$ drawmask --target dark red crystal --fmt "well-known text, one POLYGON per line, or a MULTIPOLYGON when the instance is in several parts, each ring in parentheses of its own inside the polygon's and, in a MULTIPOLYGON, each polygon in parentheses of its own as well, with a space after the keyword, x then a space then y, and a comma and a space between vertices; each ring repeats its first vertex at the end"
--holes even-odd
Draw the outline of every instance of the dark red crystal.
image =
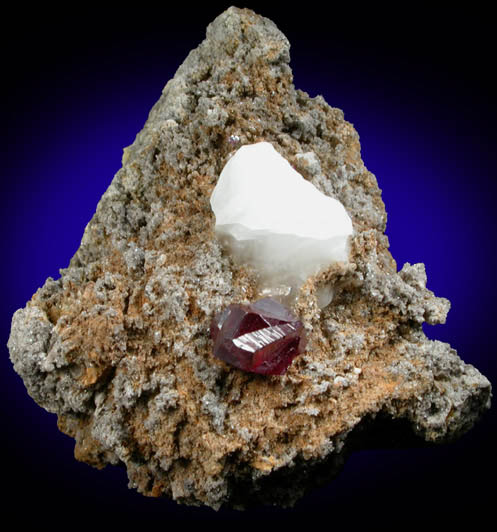
POLYGON ((240 369, 251 372, 269 375, 279 375, 284 374, 294 358, 304 350, 305 344, 305 331, 302 323, 291 311, 274 299, 265 298, 249 305, 231 304, 214 317, 211 324, 211 337, 214 343, 213 352, 216 357, 240 369))

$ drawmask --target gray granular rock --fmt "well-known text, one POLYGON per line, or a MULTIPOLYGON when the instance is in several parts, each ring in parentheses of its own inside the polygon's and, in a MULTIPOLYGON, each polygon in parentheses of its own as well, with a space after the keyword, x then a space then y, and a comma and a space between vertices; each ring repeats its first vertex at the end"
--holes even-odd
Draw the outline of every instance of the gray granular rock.
POLYGON ((60 429, 75 438, 75 457, 97 467, 121 463, 126 466, 131 487, 148 496, 168 496, 185 504, 243 507, 255 501, 291 505, 311 486, 328 478, 342 465, 353 433, 354 445, 377 417, 408 422, 413 432, 429 441, 447 441, 469 429, 490 404, 491 384, 475 368, 462 362, 448 344, 426 339, 421 323, 444 323, 450 304, 427 289, 424 266, 407 264, 398 272, 385 235, 386 213, 377 182, 361 161, 358 135, 339 110, 293 87, 288 41, 272 22, 247 10, 230 8, 208 26, 206 39, 187 58, 167 85, 134 143, 124 150, 123 165, 100 201, 84 233, 80 247, 58 280, 49 278, 22 310, 15 312, 8 346, 12 362, 34 401, 57 416, 60 429), (243 373, 212 357, 209 330, 212 315, 228 303, 253 301, 258 295, 255 272, 234 265, 216 240, 209 197, 229 154, 243 144, 267 140, 321 191, 342 201, 354 223, 349 264, 336 264, 304 284, 294 308, 309 331, 308 348, 281 378, 243 373), (317 289, 328 282, 334 286, 334 301, 321 311, 316 302, 317 289))

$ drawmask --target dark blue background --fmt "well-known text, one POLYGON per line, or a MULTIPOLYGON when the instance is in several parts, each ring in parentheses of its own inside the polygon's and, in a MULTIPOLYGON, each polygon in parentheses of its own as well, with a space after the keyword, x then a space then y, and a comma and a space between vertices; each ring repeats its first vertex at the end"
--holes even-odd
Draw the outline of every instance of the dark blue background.
MULTIPOLYGON (((484 482, 495 480, 494 439, 495 408, 467 435, 451 446, 365 451, 352 456, 341 475, 331 485, 311 493, 292 510, 263 509, 242 513, 189 508, 168 501, 145 498, 128 489, 125 471, 114 467, 98 471, 73 459, 73 441, 56 430, 56 417, 39 408, 27 395, 19 377, 13 372, 6 347, 12 313, 26 302, 48 276, 57 277, 59 268, 67 266, 103 192, 120 166, 122 148, 132 143, 164 86, 191 49, 204 38, 206 25, 230 3, 217 2, 205 8, 190 4, 161 12, 146 6, 107 13, 99 9, 71 13, 43 11, 13 14, 3 22, 15 31, 3 39, 3 143, 0 226, 2 233, 1 382, 0 399, 6 511, 20 502, 27 510, 14 518, 44 524, 60 522, 71 516, 84 525, 107 519, 118 524, 163 524, 176 519, 186 525, 193 520, 276 523, 303 516, 326 517, 330 526, 386 524, 405 517, 411 523, 456 522, 466 514, 475 525, 490 514, 490 496, 484 482)), ((296 86, 313 96, 321 93, 330 104, 340 108, 360 133, 364 163, 377 177, 388 212, 387 232, 399 269, 404 262, 425 262, 429 289, 453 302, 446 326, 426 327, 427 336, 450 342, 465 361, 473 364, 496 384, 494 304, 496 271, 495 205, 496 179, 495 89, 491 81, 494 49, 488 12, 443 11, 363 9, 356 4, 349 10, 326 10, 319 4, 295 7, 275 2, 267 6, 249 3, 256 11, 272 19, 289 38, 296 86)))

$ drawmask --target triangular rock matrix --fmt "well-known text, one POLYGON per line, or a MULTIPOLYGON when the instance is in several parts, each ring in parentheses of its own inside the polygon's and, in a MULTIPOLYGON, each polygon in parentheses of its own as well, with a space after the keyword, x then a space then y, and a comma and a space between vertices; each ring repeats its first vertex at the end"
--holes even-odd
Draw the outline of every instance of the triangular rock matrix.
POLYGON ((15 368, 33 399, 45 409, 58 415, 58 428, 76 439, 75 457, 94 466, 125 463, 131 486, 147 496, 168 496, 185 504, 244 507, 255 502, 291 505, 311 486, 332 476, 343 462, 351 440, 356 444, 377 418, 405 421, 416 435, 433 442, 449 440, 468 430, 490 404, 491 384, 475 368, 462 362, 448 344, 426 339, 421 323, 443 323, 450 305, 427 289, 424 265, 406 265, 398 272, 385 235, 386 212, 376 180, 361 161, 358 135, 339 110, 329 106, 322 97, 312 98, 293 87, 288 41, 274 23, 248 10, 229 8, 208 26, 206 39, 192 51, 167 85, 134 143, 124 151, 122 167, 103 196, 83 236, 81 246, 58 280, 49 279, 14 316, 8 347, 15 368), (355 223, 349 264, 336 264, 303 285, 293 310, 306 325, 308 346, 282 377, 245 373, 213 357, 209 329, 212 317, 230 302, 248 304, 256 299, 256 274, 235 264, 221 247, 215 235, 209 196, 228 157, 238 146, 267 140, 321 191, 340 200, 355 223), (334 300, 324 310, 318 307, 315 294, 323 282, 334 284, 334 300))

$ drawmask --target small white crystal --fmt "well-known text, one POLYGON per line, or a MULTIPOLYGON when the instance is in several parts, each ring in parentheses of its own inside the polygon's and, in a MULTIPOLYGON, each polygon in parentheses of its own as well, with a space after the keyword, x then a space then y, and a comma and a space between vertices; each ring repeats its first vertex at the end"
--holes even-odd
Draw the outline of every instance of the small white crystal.
POLYGON ((326 284, 318 289, 316 294, 318 306, 321 308, 328 306, 331 302, 333 298, 334 292, 334 288, 330 284, 326 284))
POLYGON ((261 287, 266 293, 281 293, 283 286, 287 286, 293 295, 307 278, 336 261, 348 261, 348 237, 353 233, 352 222, 344 207, 339 201, 320 192, 316 187, 306 180, 267 141, 240 147, 224 166, 210 200, 216 219, 216 231, 230 250, 235 260, 252 265, 260 275, 261 287))

